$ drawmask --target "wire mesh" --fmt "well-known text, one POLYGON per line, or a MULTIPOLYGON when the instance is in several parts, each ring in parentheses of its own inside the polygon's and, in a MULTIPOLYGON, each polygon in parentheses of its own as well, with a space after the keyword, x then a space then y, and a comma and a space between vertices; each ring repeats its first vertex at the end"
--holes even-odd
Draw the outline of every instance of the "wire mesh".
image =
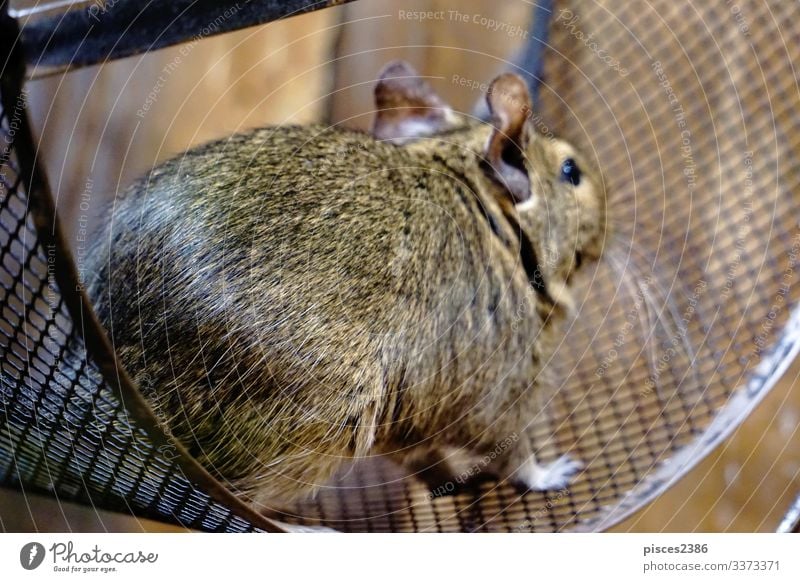
MULTIPOLYGON (((578 281, 578 309, 551 364, 561 381, 538 423, 543 461, 570 450, 587 468, 563 491, 523 494, 505 484, 486 481, 473 490, 435 497, 406 470, 378 458, 357 462, 311 500, 284 509, 283 518, 290 523, 326 526, 345 531, 550 531, 600 529, 611 525, 668 487, 744 419, 797 350, 798 321, 792 314, 800 294, 796 273, 800 242, 796 208, 800 169, 792 157, 800 145, 797 82, 792 63, 800 61, 800 25, 794 24, 792 3, 739 2, 735 13, 726 2, 701 6, 659 0, 633 11, 624 1, 607 0, 565 9, 555 6, 538 112, 556 133, 574 141, 593 156, 607 178, 615 235, 605 261, 578 281)), ((155 448, 98 373, 53 279, 49 250, 39 243, 11 146, 3 157, 0 214, 2 313, 0 340, 2 419, 0 423, 0 483, 208 530, 247 531, 254 527, 205 495, 182 475, 171 451, 155 448)), ((3 142, 13 144, 14 111, 2 112, 3 142)))

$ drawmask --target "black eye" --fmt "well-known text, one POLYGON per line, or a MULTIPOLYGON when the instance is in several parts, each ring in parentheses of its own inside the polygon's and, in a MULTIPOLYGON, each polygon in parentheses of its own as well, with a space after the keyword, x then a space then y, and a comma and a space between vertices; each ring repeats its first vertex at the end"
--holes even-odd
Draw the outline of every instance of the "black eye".
POLYGON ((581 176, 581 172, 576 162, 572 158, 568 158, 561 164, 561 174, 560 179, 565 182, 568 182, 576 186, 580 183, 581 176))

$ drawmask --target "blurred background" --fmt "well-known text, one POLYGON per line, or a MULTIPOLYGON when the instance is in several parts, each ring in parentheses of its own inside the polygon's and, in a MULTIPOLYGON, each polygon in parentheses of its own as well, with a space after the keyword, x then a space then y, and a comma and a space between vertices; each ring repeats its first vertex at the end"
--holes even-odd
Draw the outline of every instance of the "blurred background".
MULTIPOLYGON (((400 18, 397 1, 373 0, 341 6, 160 51, 29 83, 30 112, 40 140, 41 153, 68 237, 77 250, 80 232, 88 226, 90 237, 102 232, 102 220, 118 192, 154 165, 192 145, 255 126, 277 123, 327 122, 365 129, 372 118, 372 87, 379 69, 391 59, 404 58, 413 64, 455 109, 471 111, 481 94, 450 81, 454 75, 488 82, 518 52, 526 40, 523 34, 487 34, 481 25, 456 19, 400 18)), ((618 531, 773 531, 800 487, 800 438, 796 429, 800 420, 800 363, 795 363, 736 433, 655 502, 614 528, 618 531)), ((154 523, 0 489, 0 531, 153 531, 173 529, 154 523)), ((459 11, 482 14, 529 29, 531 6, 526 2, 473 0, 458 2, 459 11)), ((406 11, 452 11, 453 1, 413 0, 401 3, 406 11)))

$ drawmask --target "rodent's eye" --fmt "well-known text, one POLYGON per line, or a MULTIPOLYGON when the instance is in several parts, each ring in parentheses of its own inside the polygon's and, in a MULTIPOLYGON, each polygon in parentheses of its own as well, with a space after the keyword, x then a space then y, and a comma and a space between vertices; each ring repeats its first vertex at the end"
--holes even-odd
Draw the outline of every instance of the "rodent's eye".
POLYGON ((574 159, 569 158, 562 162, 560 179, 565 182, 568 182, 576 186, 580 183, 581 176, 581 172, 577 164, 574 159))

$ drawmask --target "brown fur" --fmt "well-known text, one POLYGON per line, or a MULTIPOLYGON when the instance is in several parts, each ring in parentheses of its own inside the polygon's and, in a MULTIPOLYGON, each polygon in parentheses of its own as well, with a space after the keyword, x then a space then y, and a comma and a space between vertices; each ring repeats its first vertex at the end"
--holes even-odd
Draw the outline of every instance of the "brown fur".
POLYGON ((93 251, 95 276, 90 292, 124 363, 154 407, 165 428, 184 443, 214 473, 247 496, 283 503, 314 491, 347 460, 379 452, 413 455, 416 450, 455 447, 481 453, 518 434, 499 469, 510 475, 533 451, 525 429, 538 410, 536 392, 548 383, 542 366, 556 337, 555 325, 568 303, 566 289, 577 251, 596 258, 602 243, 604 200, 598 179, 588 176, 595 199, 581 201, 557 177, 565 144, 530 132, 525 150, 536 212, 518 213, 482 157, 493 127, 459 117, 450 129, 400 145, 381 142, 366 134, 317 126, 262 128, 198 147, 163 164, 133 186, 117 201, 110 235, 93 251), (546 288, 536 290, 520 260, 522 239, 531 241, 546 288))

